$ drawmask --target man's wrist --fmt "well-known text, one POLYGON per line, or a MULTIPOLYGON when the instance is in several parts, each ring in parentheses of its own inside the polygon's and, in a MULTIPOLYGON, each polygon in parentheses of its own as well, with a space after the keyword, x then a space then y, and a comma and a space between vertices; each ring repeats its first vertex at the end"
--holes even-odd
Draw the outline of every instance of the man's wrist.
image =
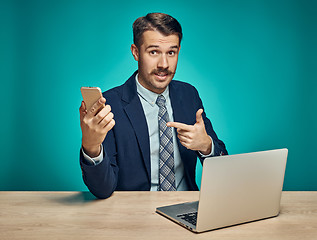
POLYGON ((96 146, 93 146, 87 147, 83 145, 82 146, 82 147, 84 151, 89 157, 94 158, 100 155, 101 151, 101 147, 100 145, 96 146))
POLYGON ((206 144, 204 144, 205 148, 199 151, 201 154, 205 155, 209 155, 211 153, 212 149, 212 140, 210 136, 207 136, 206 144))

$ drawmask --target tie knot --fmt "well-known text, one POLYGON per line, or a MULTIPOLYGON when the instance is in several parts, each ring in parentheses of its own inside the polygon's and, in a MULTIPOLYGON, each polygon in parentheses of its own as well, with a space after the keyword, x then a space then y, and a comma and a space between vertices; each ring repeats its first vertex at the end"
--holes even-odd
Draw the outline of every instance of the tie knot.
POLYGON ((165 104, 166 100, 164 96, 163 95, 159 95, 157 98, 156 103, 159 107, 165 107, 165 104))

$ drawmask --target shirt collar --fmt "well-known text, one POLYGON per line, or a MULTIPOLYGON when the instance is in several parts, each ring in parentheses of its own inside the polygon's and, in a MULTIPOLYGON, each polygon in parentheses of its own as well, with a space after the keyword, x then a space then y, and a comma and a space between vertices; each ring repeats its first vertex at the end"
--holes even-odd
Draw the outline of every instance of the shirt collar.
POLYGON ((156 105, 156 100, 159 95, 163 95, 165 97, 166 101, 166 103, 169 99, 169 85, 162 94, 158 94, 151 91, 143 87, 139 82, 138 77, 138 73, 135 78, 136 78, 137 93, 146 101, 153 107, 156 105))

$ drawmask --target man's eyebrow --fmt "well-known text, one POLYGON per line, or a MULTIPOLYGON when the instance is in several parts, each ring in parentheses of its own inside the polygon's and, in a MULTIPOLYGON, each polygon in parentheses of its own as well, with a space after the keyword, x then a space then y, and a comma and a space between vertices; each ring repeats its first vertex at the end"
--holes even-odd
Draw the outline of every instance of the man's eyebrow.
MULTIPOLYGON (((157 45, 148 45, 150 46, 146 47, 146 49, 153 48, 158 48, 161 46, 157 45)), ((170 49, 176 49, 174 48, 179 49, 179 46, 177 45, 173 45, 175 46, 171 46, 170 49)))
POLYGON ((146 47, 146 49, 153 48, 159 48, 159 46, 157 45, 148 45, 150 46, 146 47))

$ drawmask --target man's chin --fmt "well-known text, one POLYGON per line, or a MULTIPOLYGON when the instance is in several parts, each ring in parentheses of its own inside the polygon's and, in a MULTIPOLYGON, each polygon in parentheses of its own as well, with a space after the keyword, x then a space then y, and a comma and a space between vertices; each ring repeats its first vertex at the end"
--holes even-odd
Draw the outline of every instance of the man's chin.
POLYGON ((155 92, 159 94, 163 93, 166 89, 168 85, 169 84, 164 83, 166 84, 157 84, 153 87, 155 88, 155 92))

